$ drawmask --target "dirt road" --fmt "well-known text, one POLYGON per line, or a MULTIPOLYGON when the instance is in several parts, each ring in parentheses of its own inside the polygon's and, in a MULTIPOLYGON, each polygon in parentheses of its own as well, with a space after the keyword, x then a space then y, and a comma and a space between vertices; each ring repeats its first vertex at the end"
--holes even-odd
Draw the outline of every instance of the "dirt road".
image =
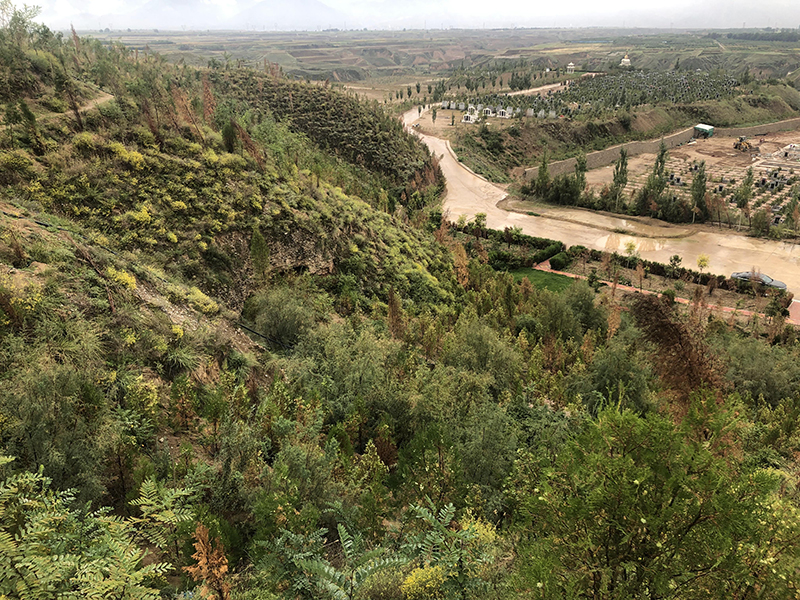
MULTIPOLYGON (((503 209, 510 203, 502 202, 507 194, 503 189, 475 174, 459 163, 448 141, 411 130, 440 158, 440 163, 448 184, 443 206, 453 221, 463 214, 470 219, 477 213, 486 213, 488 227, 501 230, 507 227, 520 227, 525 234, 559 240, 568 245, 580 244, 593 249, 624 253, 626 244, 633 242, 642 258, 666 263, 673 254, 681 256, 684 266, 696 268, 698 257, 704 254, 710 258, 709 272, 727 275, 733 272, 755 268, 787 283, 789 290, 800 292, 800 251, 794 244, 753 238, 733 233, 718 233, 689 226, 677 227, 655 221, 647 223, 579 209, 563 207, 537 207, 533 210, 538 216, 503 209)), ((417 120, 418 114, 415 109, 404 114, 403 122, 408 126, 417 120)))
POLYGON ((507 94, 508 96, 529 95, 545 95, 548 91, 556 89, 564 86, 560 83, 555 83, 553 84, 549 84, 539 87, 522 90, 511 92, 507 94))

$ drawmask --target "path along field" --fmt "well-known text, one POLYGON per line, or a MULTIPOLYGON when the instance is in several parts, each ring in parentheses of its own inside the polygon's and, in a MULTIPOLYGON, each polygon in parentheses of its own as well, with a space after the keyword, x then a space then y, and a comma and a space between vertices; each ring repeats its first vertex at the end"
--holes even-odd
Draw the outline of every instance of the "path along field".
MULTIPOLYGON (((709 226, 674 226, 654 220, 632 219, 567 207, 536 207, 537 216, 507 210, 509 202, 502 203, 506 195, 505 190, 475 174, 460 163, 446 140, 417 132, 411 128, 439 159, 448 185, 443 207, 453 221, 463 214, 472 219, 476 213, 486 213, 488 227, 501 230, 507 227, 520 227, 525 234, 559 240, 570 246, 578 244, 595 249, 623 253, 627 242, 633 242, 644 259, 667 263, 673 254, 681 255, 685 266, 694 268, 701 253, 710 258, 709 272, 728 275, 733 272, 755 268, 787 283, 790 292, 800 293, 800 250, 795 244, 754 238, 725 229, 717 230, 709 226)), ((418 120, 418 110, 403 114, 403 123, 408 127, 418 120)))

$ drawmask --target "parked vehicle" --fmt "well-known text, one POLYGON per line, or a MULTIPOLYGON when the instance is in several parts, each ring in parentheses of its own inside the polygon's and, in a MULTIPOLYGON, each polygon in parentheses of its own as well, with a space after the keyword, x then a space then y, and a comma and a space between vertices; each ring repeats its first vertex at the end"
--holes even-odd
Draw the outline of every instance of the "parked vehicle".
POLYGON ((734 142, 733 148, 744 152, 748 151, 752 149, 752 144, 747 141, 747 136, 740 136, 738 141, 734 142))
POLYGON ((747 281, 753 283, 759 283, 765 286, 772 287, 777 289, 786 290, 787 288, 786 283, 773 279, 765 274, 752 271, 748 271, 746 272, 736 272, 731 275, 731 278, 743 281, 747 281))

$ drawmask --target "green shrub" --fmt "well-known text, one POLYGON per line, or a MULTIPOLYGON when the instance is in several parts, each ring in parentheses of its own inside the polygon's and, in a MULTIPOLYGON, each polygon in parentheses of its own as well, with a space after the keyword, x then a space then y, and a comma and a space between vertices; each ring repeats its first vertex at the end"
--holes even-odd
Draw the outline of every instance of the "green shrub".
POLYGON ((404 596, 401 587, 404 582, 404 576, 402 572, 398 570, 385 569, 376 573, 368 578, 358 595, 359 600, 404 600, 404 596))
POLYGON ((0 184, 13 184, 18 182, 23 179, 33 176, 33 162, 21 151, 12 151, 10 152, 0 152, 0 184))
POLYGON ((77 152, 85 156, 88 156, 96 153, 101 144, 97 136, 88 132, 83 132, 75 135, 72 140, 73 146, 77 152))
POLYGON ((559 253, 564 251, 565 247, 563 243, 559 242, 553 242, 545 248, 535 253, 532 261, 537 264, 549 259, 559 253))
POLYGON ((205 294, 198 287, 192 287, 187 295, 186 299, 190 305, 204 313, 209 315, 217 313, 219 310, 219 305, 205 294))
POLYGON ((45 96, 39 101, 43 106, 53 112, 60 113, 64 113, 68 108, 67 104, 63 99, 53 96, 45 96))
POLYGON ((407 600, 443 600, 445 596, 444 583, 447 576, 443 566, 439 565, 429 567, 417 568, 412 571, 402 584, 402 590, 404 595, 407 600))
POLYGON ((517 269, 523 266, 523 262, 521 258, 510 252, 503 250, 493 250, 489 252, 489 264, 496 270, 512 270, 517 269))
POLYGON ((561 252, 550 258, 550 265, 553 270, 562 271, 570 265, 572 261, 572 257, 565 252, 561 252))
POLYGON ((285 347, 294 345, 305 332, 314 325, 314 311, 296 292, 289 288, 283 287, 268 290, 257 294, 248 300, 243 311, 244 316, 255 325, 255 329, 274 342, 285 347))

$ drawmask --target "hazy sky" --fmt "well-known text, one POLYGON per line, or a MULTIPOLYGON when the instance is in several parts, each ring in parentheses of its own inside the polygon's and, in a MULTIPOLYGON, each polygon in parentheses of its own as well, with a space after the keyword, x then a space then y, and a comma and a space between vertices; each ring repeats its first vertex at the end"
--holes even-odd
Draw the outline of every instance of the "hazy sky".
POLYGON ((67 28, 71 22, 79 29, 113 28, 210 29, 228 28, 265 30, 282 29, 356 28, 523 27, 580 27, 593 26, 725 28, 736 27, 800 27, 800 0, 764 0, 760 2, 745 2, 741 0, 657 0, 646 2, 639 0, 574 0, 568 3, 538 0, 509 0, 498 2, 483 0, 134 0, 29 0, 42 8, 41 20, 54 29, 67 28))

